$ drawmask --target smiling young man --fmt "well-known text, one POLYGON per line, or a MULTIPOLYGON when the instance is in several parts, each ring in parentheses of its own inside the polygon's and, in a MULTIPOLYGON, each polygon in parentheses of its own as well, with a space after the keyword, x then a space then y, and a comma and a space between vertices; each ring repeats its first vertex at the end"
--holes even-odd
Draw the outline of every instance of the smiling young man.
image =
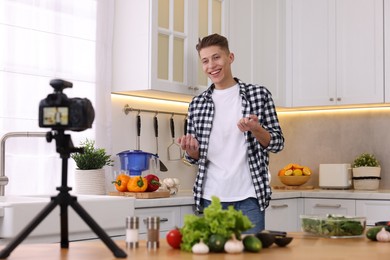
POLYGON ((181 148, 186 151, 186 159, 191 163, 199 165, 193 190, 197 212, 210 205, 212 196, 218 196, 224 208, 232 204, 236 210, 241 210, 250 220, 256 226, 245 233, 257 233, 265 228, 265 211, 271 197, 271 191, 268 170, 269 159, 268 152, 280 152, 284 146, 284 138, 279 123, 271 93, 263 86, 243 83, 232 75, 231 65, 234 61, 234 54, 230 52, 227 39, 219 34, 212 34, 200 40, 196 47, 201 61, 203 70, 213 83, 207 90, 198 96, 194 97, 189 106, 187 135, 178 138, 181 148))

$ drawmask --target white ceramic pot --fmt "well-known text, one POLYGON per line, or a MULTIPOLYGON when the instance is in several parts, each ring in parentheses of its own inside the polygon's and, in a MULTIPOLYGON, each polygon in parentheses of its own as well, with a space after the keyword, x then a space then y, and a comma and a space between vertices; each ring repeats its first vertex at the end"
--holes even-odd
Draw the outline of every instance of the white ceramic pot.
POLYGON ((92 195, 105 195, 106 193, 105 182, 105 169, 83 170, 76 169, 75 172, 75 193, 77 194, 92 195))
POLYGON ((359 167, 351 169, 353 170, 353 177, 380 177, 381 168, 379 167, 359 167))

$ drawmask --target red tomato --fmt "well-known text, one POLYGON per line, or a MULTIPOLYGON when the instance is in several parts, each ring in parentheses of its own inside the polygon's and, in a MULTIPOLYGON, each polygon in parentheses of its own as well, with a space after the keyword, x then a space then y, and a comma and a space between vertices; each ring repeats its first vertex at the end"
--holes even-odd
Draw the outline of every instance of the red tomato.
POLYGON ((167 242, 172 248, 176 249, 180 249, 180 245, 182 241, 182 234, 181 234, 179 229, 174 229, 170 231, 169 231, 166 236, 167 242))

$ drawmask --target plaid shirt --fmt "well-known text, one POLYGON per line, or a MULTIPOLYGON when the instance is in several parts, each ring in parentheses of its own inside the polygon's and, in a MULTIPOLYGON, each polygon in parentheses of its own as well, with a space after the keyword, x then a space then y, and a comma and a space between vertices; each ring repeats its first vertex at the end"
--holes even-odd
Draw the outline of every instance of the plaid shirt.
MULTIPOLYGON (((265 210, 269 203, 272 193, 269 181, 268 170, 269 159, 268 152, 280 152, 284 147, 284 139, 282 131, 280 127, 272 97, 268 89, 262 86, 246 84, 235 78, 239 85, 239 91, 242 98, 242 113, 243 117, 247 117, 251 114, 257 115, 259 119, 259 123, 270 133, 271 137, 270 143, 267 148, 262 147, 250 131, 244 132, 245 138, 247 143, 249 167, 257 198, 261 210, 265 210)), ((212 98, 212 93, 215 87, 213 83, 207 90, 198 96, 194 97, 189 106, 188 113, 188 124, 187 133, 195 136, 199 143, 199 160, 195 160, 186 154, 186 158, 190 163, 198 165, 198 171, 193 188, 195 203, 197 212, 201 212, 201 207, 200 202, 202 197, 204 180, 207 173, 207 154, 211 130, 213 125, 214 109, 214 104, 212 98)))

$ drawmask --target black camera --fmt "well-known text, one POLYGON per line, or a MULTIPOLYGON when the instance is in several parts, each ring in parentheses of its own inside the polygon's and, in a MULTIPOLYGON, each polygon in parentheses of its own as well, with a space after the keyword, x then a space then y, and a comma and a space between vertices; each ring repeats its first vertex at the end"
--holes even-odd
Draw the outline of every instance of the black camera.
POLYGON ((72 88, 73 84, 67 81, 59 79, 54 79, 50 81, 50 85, 54 88, 54 93, 50 94, 39 103, 39 127, 48 127, 57 130, 63 130, 82 131, 92 127, 95 115, 94 109, 91 102, 85 98, 69 98, 63 93, 63 89, 68 88, 72 88))

